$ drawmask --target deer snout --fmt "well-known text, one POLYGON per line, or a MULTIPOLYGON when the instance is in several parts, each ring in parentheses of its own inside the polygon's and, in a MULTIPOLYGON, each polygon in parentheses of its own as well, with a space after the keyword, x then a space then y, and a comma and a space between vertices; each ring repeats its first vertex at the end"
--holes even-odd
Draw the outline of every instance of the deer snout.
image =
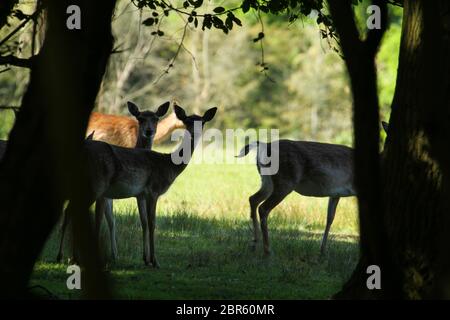
POLYGON ((154 131, 151 129, 147 129, 144 131, 144 135, 148 138, 153 136, 154 135, 154 131))

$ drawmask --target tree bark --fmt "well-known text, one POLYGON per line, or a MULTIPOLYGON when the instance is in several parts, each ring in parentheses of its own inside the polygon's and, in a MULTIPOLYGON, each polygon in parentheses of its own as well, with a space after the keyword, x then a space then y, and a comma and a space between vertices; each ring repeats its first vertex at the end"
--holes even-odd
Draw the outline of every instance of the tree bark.
MULTIPOLYGON (((44 43, 40 53, 33 62, 28 88, 23 98, 21 108, 9 138, 9 144, 0 168, 0 253, 1 297, 26 297, 28 283, 35 263, 50 233, 57 222, 62 210, 64 200, 73 196, 84 197, 86 192, 82 187, 86 176, 81 150, 89 115, 93 107, 113 44, 111 32, 111 18, 116 0, 91 1, 87 0, 45 1, 48 21, 44 43), (78 5, 81 10, 81 30, 69 30, 66 25, 67 14, 66 10, 69 5, 78 5)), ((74 227, 87 233, 78 239, 83 253, 81 264, 85 269, 82 279, 87 296, 100 298, 109 296, 107 283, 98 267, 95 239, 91 234, 87 212, 82 212, 74 218, 74 227)))
POLYGON ((375 63, 375 57, 383 35, 387 27, 387 9, 385 1, 373 1, 381 10, 381 29, 368 30, 365 40, 361 40, 355 23, 350 1, 329 0, 330 11, 339 36, 339 41, 350 77, 353 99, 353 110, 355 158, 355 181, 358 197, 360 236, 360 250, 361 258, 356 269, 351 278, 341 291, 334 298, 383 298, 395 296, 399 290, 396 282, 397 270, 393 265, 383 224, 383 215, 379 158, 379 106, 377 90, 377 79, 375 63), (369 265, 378 265, 383 272, 384 286, 383 290, 369 290, 366 284, 367 276, 366 271, 369 265))
MULTIPOLYGON (((410 299, 431 298, 450 298, 450 259, 449 254, 450 232, 449 202, 450 196, 450 151, 447 144, 450 139, 450 63, 448 59, 450 52, 450 5, 447 1, 405 0, 398 73, 395 95, 393 100, 389 131, 382 160, 381 203, 379 214, 379 222, 368 229, 361 225, 361 240, 364 241, 368 231, 382 237, 379 242, 361 243, 361 259, 350 280, 336 296, 340 298, 405 298, 410 299), (382 278, 382 291, 369 293, 365 285, 366 278, 365 266, 373 260, 373 253, 381 250, 388 255, 384 257, 388 263, 381 266, 382 278)), ((352 86, 355 99, 355 115, 357 107, 357 96, 372 102, 373 96, 363 96, 363 89, 352 86)), ((364 219, 365 214, 360 206, 360 220, 364 219)), ((354 76, 349 66, 349 71, 353 85, 354 76)), ((355 136, 359 135, 355 122, 355 136)), ((372 184, 372 180, 366 180, 366 185, 372 184)))
POLYGON ((449 88, 450 63, 447 61, 450 50, 449 31, 449 4, 445 1, 410 1, 404 1, 404 15, 397 84, 393 104, 388 138, 386 142, 386 154, 384 166, 385 178, 384 192, 386 197, 385 226, 388 231, 390 244, 394 251, 397 265, 401 266, 403 294, 406 298, 444 297, 443 287, 448 287, 448 280, 444 281, 444 275, 449 266, 448 259, 449 238, 448 231, 450 224, 448 220, 448 194, 450 157, 448 143, 450 137, 449 126, 449 88))

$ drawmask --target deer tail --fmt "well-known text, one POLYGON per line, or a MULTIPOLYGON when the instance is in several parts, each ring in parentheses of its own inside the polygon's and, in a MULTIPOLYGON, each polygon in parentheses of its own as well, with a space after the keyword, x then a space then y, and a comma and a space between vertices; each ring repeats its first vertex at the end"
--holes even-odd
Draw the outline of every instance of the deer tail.
POLYGON ((251 150, 255 148, 258 148, 260 143, 259 141, 255 141, 246 145, 242 148, 240 152, 236 157, 239 158, 246 156, 249 152, 251 150))

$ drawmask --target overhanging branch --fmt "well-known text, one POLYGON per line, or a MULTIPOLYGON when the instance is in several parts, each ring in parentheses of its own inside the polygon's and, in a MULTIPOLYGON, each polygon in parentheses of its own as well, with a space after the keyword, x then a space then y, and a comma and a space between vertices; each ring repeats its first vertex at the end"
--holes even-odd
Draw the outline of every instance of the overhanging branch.
POLYGON ((0 65, 7 65, 20 67, 27 68, 31 68, 32 63, 34 59, 34 57, 28 58, 19 58, 15 56, 11 55, 8 55, 4 56, 0 56, 0 65))

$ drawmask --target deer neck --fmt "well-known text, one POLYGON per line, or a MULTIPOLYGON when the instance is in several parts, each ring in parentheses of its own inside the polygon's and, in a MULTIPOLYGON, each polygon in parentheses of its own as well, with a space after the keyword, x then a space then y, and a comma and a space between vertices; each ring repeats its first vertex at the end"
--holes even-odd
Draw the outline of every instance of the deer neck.
POLYGON ((171 114, 162 120, 158 123, 157 129, 154 140, 156 143, 166 140, 167 138, 174 130, 185 127, 182 121, 181 121, 176 117, 175 113, 171 113, 171 114))
POLYGON ((136 143, 135 148, 148 149, 150 150, 152 147, 153 141, 153 137, 150 138, 150 139, 139 134, 138 134, 136 143))
POLYGON ((177 148, 177 149, 170 154, 171 158, 171 163, 173 164, 175 171, 179 174, 186 168, 192 157, 194 151, 201 139, 202 134, 202 130, 196 130, 192 129, 190 130, 186 129, 181 143, 177 148))

